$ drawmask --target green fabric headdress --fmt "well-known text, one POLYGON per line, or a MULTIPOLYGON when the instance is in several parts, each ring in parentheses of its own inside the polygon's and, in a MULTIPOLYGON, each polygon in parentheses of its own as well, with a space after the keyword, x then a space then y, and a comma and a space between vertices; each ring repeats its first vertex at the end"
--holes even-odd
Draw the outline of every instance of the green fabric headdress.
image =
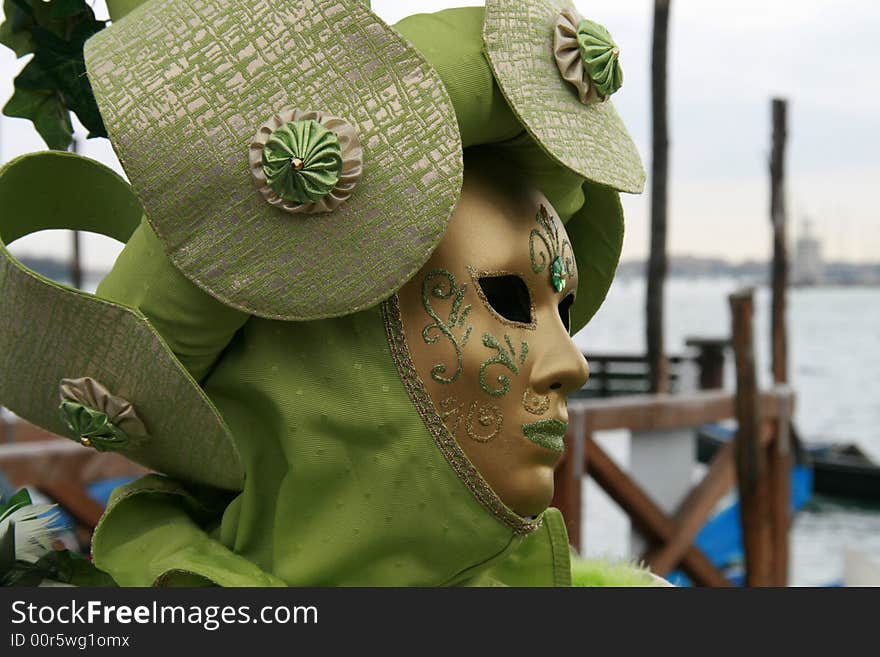
MULTIPOLYGON (((212 404, 150 322, 138 311, 53 282, 22 265, 4 246, 21 237, 45 229, 66 228, 94 232, 125 242, 139 223, 143 211, 126 182, 107 167, 88 159, 60 151, 45 151, 22 156, 0 168, 0 392, 4 406, 35 424, 93 447, 117 451, 149 467, 193 481, 236 490, 243 482, 243 468, 228 429, 212 404), (111 424, 107 413, 115 404, 103 405, 91 394, 68 396, 64 382, 84 377, 101 383, 114 394, 133 403, 140 419, 136 422, 124 411, 111 424), (59 413, 59 394, 69 402, 59 413), (44 186, 50 179, 52 183, 49 193, 44 186)), ((213 316, 221 320, 227 311, 218 307, 213 316)), ((200 332, 209 337, 210 327, 200 332)))

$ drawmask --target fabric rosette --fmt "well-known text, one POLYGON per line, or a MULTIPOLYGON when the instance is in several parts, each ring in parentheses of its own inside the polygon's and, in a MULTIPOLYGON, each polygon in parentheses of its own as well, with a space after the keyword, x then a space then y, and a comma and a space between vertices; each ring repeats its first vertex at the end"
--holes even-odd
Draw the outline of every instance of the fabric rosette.
POLYGON ((62 419, 76 439, 85 446, 93 447, 100 451, 114 451, 128 446, 130 442, 145 438, 148 434, 145 426, 136 413, 132 404, 126 400, 111 393, 99 382, 89 377, 74 379, 62 379, 60 386, 61 401, 59 411, 62 419))
POLYGON ((257 131, 249 150, 249 164, 255 184, 267 202, 283 211, 291 213, 330 213, 350 197, 361 176, 363 160, 363 152, 356 129, 346 120, 318 111, 307 111, 296 108, 288 108, 274 115, 257 131))
POLYGON ((580 101, 585 104, 604 101, 622 87, 623 75, 619 60, 619 50, 607 29, 593 21, 580 19, 572 10, 564 9, 559 13, 554 29, 554 54, 560 73, 564 79, 576 88, 580 101))

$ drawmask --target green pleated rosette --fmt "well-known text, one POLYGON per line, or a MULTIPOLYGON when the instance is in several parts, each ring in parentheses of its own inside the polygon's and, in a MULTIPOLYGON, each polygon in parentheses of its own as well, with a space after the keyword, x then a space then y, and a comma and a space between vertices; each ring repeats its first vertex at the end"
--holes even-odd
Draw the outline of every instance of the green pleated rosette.
POLYGON ((313 119, 286 123, 275 131, 266 142, 262 159, 263 170, 269 187, 284 200, 301 204, 314 203, 331 192, 338 182, 343 163, 339 138, 332 132, 313 119))
POLYGON ((59 410, 62 419, 75 439, 87 446, 93 447, 99 451, 116 451, 126 446, 129 441, 128 435, 112 423, 105 413, 96 410, 75 402, 65 400, 60 403, 59 410))
POLYGON ((577 33, 577 41, 585 69, 590 77, 598 92, 604 97, 610 96, 620 89, 623 83, 623 75, 622 68, 619 62, 619 49, 607 29, 603 26, 591 20, 584 20, 579 23, 577 33))

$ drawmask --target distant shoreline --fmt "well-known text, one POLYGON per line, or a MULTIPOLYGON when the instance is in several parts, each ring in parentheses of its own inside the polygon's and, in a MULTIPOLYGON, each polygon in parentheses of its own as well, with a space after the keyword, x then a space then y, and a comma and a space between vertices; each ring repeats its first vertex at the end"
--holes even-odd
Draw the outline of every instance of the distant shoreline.
MULTIPOLYGON (((769 280, 769 263, 758 261, 746 261, 739 263, 733 263, 722 259, 687 256, 670 256, 668 271, 669 278, 741 278, 753 281, 757 284, 766 284, 769 280)), ((824 265, 821 280, 808 284, 802 284, 792 281, 792 287, 880 286, 880 263, 829 262, 824 265)), ((628 260, 620 263, 617 276, 628 279, 644 277, 646 262, 639 260, 628 260)))
MULTIPOLYGON (((678 279, 721 279, 725 278, 742 279, 754 285, 766 285, 769 280, 769 263, 755 261, 747 261, 740 263, 732 263, 721 259, 686 256, 682 257, 673 256, 669 260, 668 277, 678 279)), ((875 287, 880 287, 880 263, 872 264, 833 262, 826 264, 822 281, 808 284, 792 283, 791 288, 875 287)), ((25 256, 20 258, 22 264, 51 279, 64 284, 70 284, 70 263, 58 258, 25 256)), ((622 280, 643 279, 646 262, 639 260, 629 260, 619 263, 617 277, 622 280)), ((83 280, 98 281, 107 273, 107 269, 84 269, 83 280)))

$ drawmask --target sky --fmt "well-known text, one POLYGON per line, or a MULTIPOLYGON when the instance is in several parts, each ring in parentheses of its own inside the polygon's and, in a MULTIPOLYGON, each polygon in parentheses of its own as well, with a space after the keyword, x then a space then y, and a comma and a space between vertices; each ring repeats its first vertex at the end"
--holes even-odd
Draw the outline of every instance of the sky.
MULTIPOLYGON (((768 258, 771 251, 768 162, 771 136, 770 107, 772 97, 787 98, 789 106, 786 200, 791 238, 797 238, 809 220, 827 259, 880 263, 880 213, 873 195, 880 185, 880 81, 880 4, 873 0, 742 0, 735 3, 700 0, 671 0, 669 65, 670 169, 668 249, 670 254, 720 257, 736 261, 768 258)), ((650 169, 650 57, 653 4, 652 0, 575 1, 582 15, 606 26, 620 47, 625 83, 612 99, 639 147, 646 169, 650 169)), ((641 196, 623 195, 627 229, 623 259, 645 258, 649 243, 650 180, 641 196)), ((5 161, 19 154, 45 147, 28 122, 4 117, 0 123, 0 158, 5 161)), ((409 14, 477 3, 461 0, 374 0, 371 7, 389 24, 409 14)), ((70 249, 67 235, 38 234, 17 242, 12 249, 17 254, 65 255, 70 249)), ((108 268, 120 248, 109 239, 89 236, 83 248, 88 267, 108 268)), ((24 63, 0 46, 0 103, 12 93, 12 80, 24 63)), ((109 143, 102 139, 85 141, 81 152, 120 169, 109 143)), ((103 1, 93 3, 98 17, 107 17, 103 1)))

